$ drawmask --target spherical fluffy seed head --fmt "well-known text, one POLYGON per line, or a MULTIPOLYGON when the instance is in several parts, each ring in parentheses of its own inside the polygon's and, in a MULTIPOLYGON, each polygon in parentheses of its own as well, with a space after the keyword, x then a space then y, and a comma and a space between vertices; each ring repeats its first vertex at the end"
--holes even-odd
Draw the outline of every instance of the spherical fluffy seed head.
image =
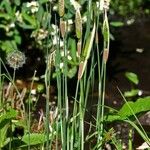
POLYGON ((25 61, 26 59, 24 53, 23 53, 19 51, 12 51, 14 52, 10 52, 7 56, 6 59, 9 66, 14 69, 18 69, 18 68, 23 66, 24 63, 25 65, 25 61))

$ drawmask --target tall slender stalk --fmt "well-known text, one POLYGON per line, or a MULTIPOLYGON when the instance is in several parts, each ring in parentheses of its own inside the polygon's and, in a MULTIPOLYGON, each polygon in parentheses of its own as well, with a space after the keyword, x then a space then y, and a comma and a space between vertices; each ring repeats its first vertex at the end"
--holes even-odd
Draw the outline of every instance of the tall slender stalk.
POLYGON ((30 138, 31 124, 31 92, 33 88, 34 81, 36 74, 37 71, 35 69, 34 73, 33 78, 31 83, 29 96, 28 99, 28 119, 27 123, 28 129, 28 139, 29 143, 28 146, 28 150, 30 150, 31 146, 30 145, 30 138))
POLYGON ((2 78, 2 71, 1 66, 2 68, 1 60, 0 63, 0 109, 2 106, 2 98, 3 100, 2 95, 2 85, 3 87, 2 78))
MULTIPOLYGON (((98 67, 98 98, 97 115, 96 123, 98 134, 98 136, 97 143, 101 143, 102 138, 104 130, 104 113, 105 95, 105 89, 106 71, 106 65, 108 57, 109 49, 110 38, 109 33, 109 27, 107 15, 107 7, 104 7, 103 14, 104 14, 103 21, 103 26, 102 31, 104 39, 103 46, 103 55, 101 64, 100 62, 100 55, 98 43, 98 36, 97 39, 97 44, 96 42, 97 47, 97 51, 98 67)), ((99 16, 97 19, 97 28, 98 30, 99 20, 99 16)), ((102 148, 100 144, 100 149, 102 148)))

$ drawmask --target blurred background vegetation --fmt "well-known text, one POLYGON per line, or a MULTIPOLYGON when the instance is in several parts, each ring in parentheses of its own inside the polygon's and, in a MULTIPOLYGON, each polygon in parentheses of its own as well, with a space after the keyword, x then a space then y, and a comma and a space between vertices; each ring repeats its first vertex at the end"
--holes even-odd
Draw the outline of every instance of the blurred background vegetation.
MULTIPOLYGON (((48 36, 46 32, 43 30, 47 28, 48 23, 42 18, 48 18, 52 19, 53 15, 46 13, 46 8, 50 2, 52 7, 52 12, 55 12, 57 15, 57 1, 53 0, 51 3, 49 0, 42 0, 36 1, 41 5, 33 6, 35 10, 30 10, 30 13, 29 10, 32 6, 28 7, 27 6, 28 1, 26 0, 20 1, 22 0, 13 0, 15 1, 7 0, 2 0, 0 3, 0 52, 1 56, 2 56, 14 50, 22 50, 27 48, 34 49, 44 49, 44 39, 48 36), (38 37, 39 31, 40 28, 44 29, 41 31, 40 29, 41 34, 45 37, 38 37), (29 39, 32 39, 32 42, 29 42, 29 39), (36 11, 36 6, 37 8, 38 6, 38 11, 36 11), (29 43, 28 47, 25 46, 29 43)), ((150 0, 111 0, 110 10, 109 14, 111 20, 114 20, 112 19, 111 18, 118 18, 111 25, 118 26, 124 25, 124 21, 128 21, 131 17, 135 22, 136 18, 141 18, 149 15, 150 11, 149 7, 150 5, 150 0), (123 21, 121 22, 118 21, 123 21)), ((67 16, 70 20, 71 19, 73 11, 67 16)), ((80 0, 79 2, 84 3, 82 4, 86 3, 86 0, 80 0)), ((54 30, 52 26, 50 31, 54 30)), ((68 8, 68 3, 66 3, 66 4, 68 8)), ((87 12, 83 12, 84 15, 87 12)), ((131 22, 132 24, 132 19, 131 22)))

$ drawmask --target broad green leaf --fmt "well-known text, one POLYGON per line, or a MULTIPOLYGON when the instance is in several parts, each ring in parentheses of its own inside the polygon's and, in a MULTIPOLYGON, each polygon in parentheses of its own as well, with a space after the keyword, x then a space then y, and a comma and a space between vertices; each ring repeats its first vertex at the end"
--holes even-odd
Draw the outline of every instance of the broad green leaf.
POLYGON ((0 127, 0 148, 4 147, 7 137, 6 135, 7 133, 8 127, 9 129, 9 124, 6 124, 4 127, 0 127))
POLYGON ((21 44, 21 36, 17 35, 15 35, 14 38, 17 44, 21 44))
POLYGON ((26 143, 20 147, 25 147, 29 145, 30 144, 32 146, 40 144, 42 144, 47 141, 46 135, 45 134, 33 133, 31 134, 30 135, 30 142, 29 139, 29 135, 24 135, 22 139, 22 142, 26 143))
POLYGON ((5 119, 12 119, 16 117, 17 115, 17 111, 13 109, 9 109, 8 111, 5 112, 7 113, 1 114, 0 118, 0 122, 5 119))
POLYGON ((0 18, 5 18, 3 19, 9 20, 11 18, 10 15, 6 13, 0 12, 0 18))
POLYGON ((8 14, 12 15, 12 11, 13 13, 12 8, 10 1, 9 0, 5 0, 5 5, 4 3, 5 7, 5 8, 8 14))
POLYGON ((18 23, 19 26, 24 29, 35 29, 35 27, 31 25, 23 23, 18 23))
POLYGON ((16 45, 14 42, 15 41, 11 41, 7 40, 9 41, 3 41, 1 44, 0 42, 1 46, 2 50, 3 50, 7 53, 9 53, 11 51, 16 50, 17 46, 16 45))
POLYGON ((36 28, 37 24, 37 22, 35 18, 35 17, 32 16, 27 14, 28 13, 22 13, 22 15, 23 19, 29 23, 29 25, 33 26, 33 28, 36 28))
POLYGON ((125 75, 126 76, 128 80, 137 85, 139 82, 138 76, 134 73, 130 72, 126 72, 125 75))
POLYGON ((105 119, 106 119, 106 121, 110 122, 118 120, 121 120, 122 121, 128 118, 134 116, 132 115, 137 115, 137 114, 141 113, 141 116, 143 112, 144 113, 148 111, 150 111, 150 96, 146 97, 137 99, 137 101, 135 102, 129 101, 128 104, 126 102, 123 106, 118 112, 118 113, 108 115, 105 119), (130 109, 129 107, 130 105, 130 109), (132 112, 131 110, 132 108, 132 112), (134 111, 134 114, 133 113, 134 111))
POLYGON ((129 107, 128 106, 129 103, 130 106, 133 110, 134 114, 137 114, 141 112, 149 111, 150 109, 150 97, 146 97, 144 98, 140 98, 135 102, 130 101, 129 100, 128 105, 127 103, 123 105, 123 106, 118 113, 118 114, 124 118, 124 117, 128 117, 132 115, 133 115, 129 107))

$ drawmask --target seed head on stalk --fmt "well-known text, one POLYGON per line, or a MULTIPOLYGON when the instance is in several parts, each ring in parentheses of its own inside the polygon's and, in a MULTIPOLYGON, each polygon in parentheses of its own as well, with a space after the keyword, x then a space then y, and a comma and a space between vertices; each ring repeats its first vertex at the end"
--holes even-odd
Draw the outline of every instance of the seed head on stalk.
POLYGON ((65 12, 65 9, 64 2, 65 4, 64 0, 59 0, 58 4, 59 8, 59 14, 61 18, 63 16, 65 12))
POLYGON ((79 40, 82 36, 82 18, 80 12, 80 11, 78 8, 76 11, 75 17, 75 21, 76 35, 79 40))
POLYGON ((23 66, 24 63, 25 65, 25 61, 26 59, 24 53, 20 52, 22 51, 14 50, 16 51, 13 51, 9 53, 8 54, 6 58, 7 62, 10 67, 16 69, 14 70, 18 69, 18 68, 23 66))

